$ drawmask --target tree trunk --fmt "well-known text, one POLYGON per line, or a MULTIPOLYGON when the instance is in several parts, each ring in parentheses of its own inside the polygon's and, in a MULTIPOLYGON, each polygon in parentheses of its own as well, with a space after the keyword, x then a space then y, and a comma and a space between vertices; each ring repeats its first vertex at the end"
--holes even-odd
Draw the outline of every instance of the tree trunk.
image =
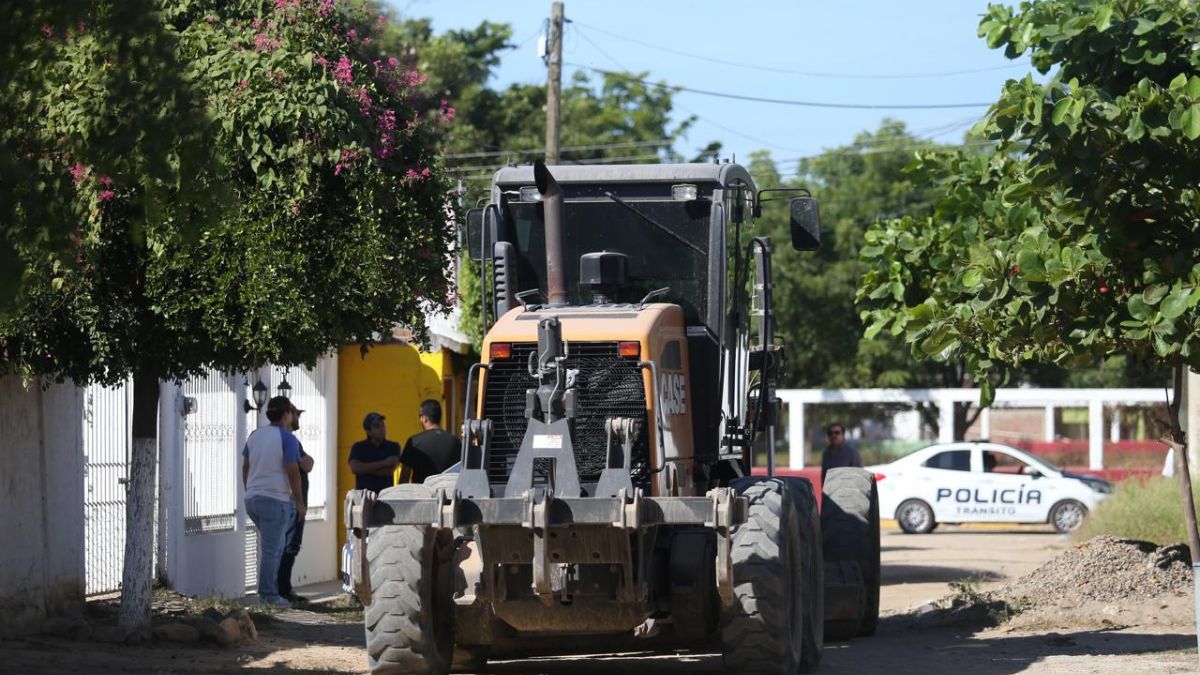
POLYGON ((156 373, 140 370, 133 375, 132 453, 127 488, 126 536, 122 584, 122 595, 118 621, 119 627, 127 637, 137 636, 149 629, 151 621, 151 600, 154 556, 155 488, 157 469, 157 427, 159 392, 159 383, 156 373))
POLYGON ((1197 522, 1187 452, 1187 439, 1179 418, 1179 413, 1183 397, 1184 375, 1186 366, 1177 362, 1174 367, 1173 401, 1170 406, 1170 438, 1168 443, 1174 450, 1175 472, 1178 478, 1184 512, 1190 552, 1193 563, 1200 563, 1200 533, 1197 529, 1197 522))

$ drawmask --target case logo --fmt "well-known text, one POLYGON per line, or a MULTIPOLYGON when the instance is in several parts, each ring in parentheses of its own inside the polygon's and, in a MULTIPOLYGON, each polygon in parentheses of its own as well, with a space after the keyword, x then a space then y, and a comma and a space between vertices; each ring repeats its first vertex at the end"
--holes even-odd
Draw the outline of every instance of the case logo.
POLYGON ((684 374, 667 372, 660 374, 659 391, 661 398, 661 405, 664 413, 670 415, 683 415, 686 410, 686 394, 684 374))

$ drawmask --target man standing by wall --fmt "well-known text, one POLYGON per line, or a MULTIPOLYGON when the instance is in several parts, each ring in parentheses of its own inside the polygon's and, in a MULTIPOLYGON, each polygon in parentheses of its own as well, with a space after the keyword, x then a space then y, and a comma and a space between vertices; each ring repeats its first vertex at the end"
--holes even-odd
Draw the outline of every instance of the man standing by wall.
POLYGON ((301 487, 299 442, 290 431, 294 417, 292 405, 286 397, 276 396, 267 403, 266 415, 271 425, 257 429, 249 436, 243 449, 242 473, 246 512, 258 529, 261 549, 259 555, 258 588, 260 602, 265 605, 290 606, 290 602, 279 595, 278 584, 279 567, 289 528, 298 520, 304 521, 306 509, 301 487))
MULTIPOLYGON (((279 595, 293 603, 308 601, 303 597, 295 594, 291 581, 293 567, 302 544, 305 519, 296 519, 288 531, 286 543, 280 562, 277 583, 279 595)), ((300 457, 299 463, 302 498, 306 509, 309 490, 309 474, 314 466, 314 459, 306 453, 301 443, 297 440, 300 457)), ((296 432, 300 427, 300 416, 303 411, 291 404, 292 417, 291 431, 296 432)))
POLYGON ((430 476, 443 472, 459 460, 461 454, 458 441, 453 435, 440 428, 442 413, 440 403, 432 398, 422 402, 419 409, 419 418, 423 431, 410 437, 407 441, 400 459, 402 465, 401 482, 409 482, 420 483, 430 476))
POLYGON ((366 415, 363 422, 364 429, 367 433, 367 438, 354 444, 351 449, 348 461, 349 467, 356 477, 355 489, 369 489, 378 493, 394 484, 394 472, 399 463, 401 451, 399 444, 386 438, 385 416, 372 411, 366 415))
POLYGON ((821 478, 823 483, 827 473, 830 469, 842 467, 863 467, 863 462, 857 449, 845 443, 845 427, 840 423, 832 423, 826 429, 828 444, 822 455, 822 461, 821 478))

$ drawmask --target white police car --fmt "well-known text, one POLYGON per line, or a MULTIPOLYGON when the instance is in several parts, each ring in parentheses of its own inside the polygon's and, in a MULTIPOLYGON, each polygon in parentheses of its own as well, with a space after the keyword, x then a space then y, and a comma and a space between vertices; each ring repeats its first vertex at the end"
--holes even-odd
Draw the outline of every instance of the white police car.
POLYGON ((1043 460, 1015 448, 985 441, 934 444, 888 464, 869 467, 877 476, 881 516, 895 518, 906 533, 929 533, 940 523, 985 522, 1023 523, 1051 523, 1060 533, 1078 529, 1089 511, 1112 492, 1112 485, 1103 479, 1064 472, 1043 460))

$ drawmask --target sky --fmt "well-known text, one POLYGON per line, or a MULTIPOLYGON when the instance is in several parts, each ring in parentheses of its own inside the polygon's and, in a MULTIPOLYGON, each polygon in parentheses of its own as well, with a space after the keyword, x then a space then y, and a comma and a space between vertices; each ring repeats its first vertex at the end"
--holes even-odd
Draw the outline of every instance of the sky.
MULTIPOLYGON (((565 0, 564 83, 580 68, 648 72, 650 80, 707 91, 792 101, 879 106, 992 103, 1006 80, 1022 78, 1030 69, 1027 58, 1011 61, 999 50, 990 50, 975 32, 988 4, 974 0, 867 1, 747 0, 740 2, 701 0, 565 0)), ((797 159, 850 143, 858 133, 876 129, 884 118, 902 119, 917 136, 954 144, 986 110, 986 105, 932 109, 841 109, 734 100, 681 91, 674 96, 676 121, 694 115, 699 119, 675 148, 687 156, 714 140, 722 141, 724 157, 746 158, 751 151, 768 149, 786 175, 797 159)), ((546 69, 536 50, 552 3, 548 0, 390 0, 401 16, 431 18, 435 32, 475 26, 485 20, 511 24, 515 48, 504 55, 491 86, 502 87, 514 82, 545 83, 546 69)))

